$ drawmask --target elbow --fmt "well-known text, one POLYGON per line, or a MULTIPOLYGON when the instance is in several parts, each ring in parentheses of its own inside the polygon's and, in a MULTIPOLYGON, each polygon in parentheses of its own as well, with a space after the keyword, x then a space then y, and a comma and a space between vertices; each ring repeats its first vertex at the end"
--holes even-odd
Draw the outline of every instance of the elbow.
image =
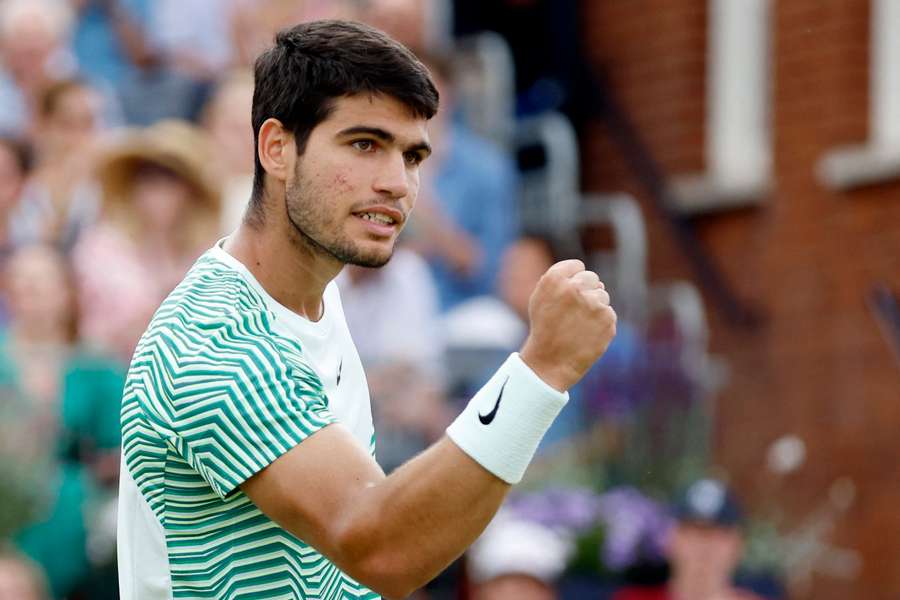
POLYGON ((399 574, 387 575, 383 574, 379 575, 372 574, 370 583, 361 582, 372 590, 380 595, 386 600, 401 600, 410 596, 421 586, 412 583, 408 575, 399 574))
POLYGON ((420 575, 413 561, 404 561, 397 550, 387 541, 381 543, 371 540, 360 532, 347 531, 337 543, 339 559, 335 561, 338 567, 357 581, 388 600, 399 600, 407 597, 427 582, 427 576, 420 575))
POLYGON ((380 595, 387 600, 400 600, 409 596, 417 589, 428 582, 418 577, 414 569, 406 569, 399 560, 384 553, 375 553, 370 556, 362 557, 352 568, 348 573, 358 581, 380 595))

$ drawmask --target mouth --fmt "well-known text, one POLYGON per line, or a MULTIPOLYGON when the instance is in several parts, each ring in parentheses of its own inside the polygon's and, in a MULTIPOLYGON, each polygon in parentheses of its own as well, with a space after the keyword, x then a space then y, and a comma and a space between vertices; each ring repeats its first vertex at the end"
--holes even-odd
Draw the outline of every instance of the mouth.
POLYGON ((364 222, 369 231, 379 236, 389 236, 399 230, 404 221, 403 213, 395 209, 380 206, 378 207, 372 207, 362 211, 351 213, 357 218, 364 222))

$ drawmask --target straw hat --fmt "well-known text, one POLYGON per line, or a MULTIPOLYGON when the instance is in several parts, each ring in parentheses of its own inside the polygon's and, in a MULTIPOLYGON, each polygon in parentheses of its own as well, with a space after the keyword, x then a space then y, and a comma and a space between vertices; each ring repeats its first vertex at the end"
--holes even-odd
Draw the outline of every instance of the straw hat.
POLYGON ((219 211, 221 190, 209 167, 210 150, 206 135, 201 129, 186 122, 167 119, 144 129, 129 130, 115 140, 100 157, 97 168, 97 177, 104 193, 104 209, 115 211, 130 208, 130 194, 136 173, 140 167, 149 164, 167 169, 186 182, 193 190, 198 207, 215 213, 219 211))

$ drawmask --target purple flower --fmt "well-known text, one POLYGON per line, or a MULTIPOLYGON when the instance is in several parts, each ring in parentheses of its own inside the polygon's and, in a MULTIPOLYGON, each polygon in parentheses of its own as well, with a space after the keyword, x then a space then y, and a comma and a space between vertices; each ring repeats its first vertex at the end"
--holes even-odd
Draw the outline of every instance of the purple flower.
POLYGON ((561 528, 576 533, 589 529, 599 521, 600 497, 592 490, 585 488, 549 488, 540 492, 522 495, 511 499, 508 506, 516 516, 554 528, 561 528))
POLYGON ((666 534, 671 525, 671 520, 663 506, 645 496, 633 488, 626 487, 613 490, 601 495, 599 517, 605 525, 606 533, 604 548, 604 563, 613 570, 622 569, 642 559, 651 559, 661 557, 666 534))

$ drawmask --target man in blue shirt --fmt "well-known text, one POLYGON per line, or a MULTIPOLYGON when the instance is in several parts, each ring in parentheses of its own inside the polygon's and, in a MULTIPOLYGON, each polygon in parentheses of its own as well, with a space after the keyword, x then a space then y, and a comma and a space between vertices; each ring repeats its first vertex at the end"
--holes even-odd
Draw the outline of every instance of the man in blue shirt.
POLYGON ((442 97, 442 109, 429 126, 435 145, 434 161, 426 173, 431 175, 430 180, 424 181, 420 204, 413 227, 416 248, 429 260, 438 290, 441 309, 445 311, 470 298, 493 294, 502 255, 518 234, 517 193, 517 172, 512 159, 502 150, 453 119, 452 97, 453 93, 448 67, 440 57, 424 60, 433 75, 442 97))

